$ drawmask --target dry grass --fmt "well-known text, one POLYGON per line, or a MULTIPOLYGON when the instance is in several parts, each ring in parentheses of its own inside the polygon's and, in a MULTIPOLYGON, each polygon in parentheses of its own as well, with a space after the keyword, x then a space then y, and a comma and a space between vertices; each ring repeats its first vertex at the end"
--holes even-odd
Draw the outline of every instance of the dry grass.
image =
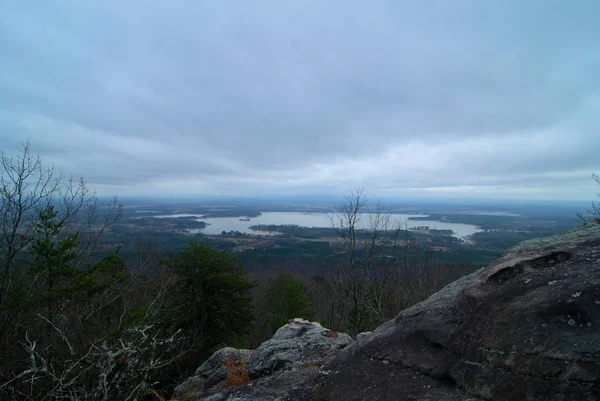
POLYGON ((165 398, 161 396, 158 392, 152 389, 147 389, 147 394, 151 396, 153 401, 166 401, 165 398))
POLYGON ((310 362, 298 367, 298 370, 308 370, 317 369, 321 367, 321 365, 314 363, 310 362))
POLYGON ((247 382, 250 380, 248 372, 246 366, 246 362, 241 354, 242 353, 238 350, 237 362, 233 356, 225 361, 228 373, 228 384, 231 386, 238 386, 247 382))

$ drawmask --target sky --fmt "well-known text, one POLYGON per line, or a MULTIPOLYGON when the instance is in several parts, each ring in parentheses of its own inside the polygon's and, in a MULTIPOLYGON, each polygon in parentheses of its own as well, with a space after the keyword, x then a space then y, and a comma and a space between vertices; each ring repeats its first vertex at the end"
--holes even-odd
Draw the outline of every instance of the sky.
POLYGON ((67 174, 81 175, 98 193, 125 196, 254 196, 343 193, 361 186, 372 196, 401 197, 484 197, 505 199, 592 200, 599 189, 590 176, 600 172, 600 2, 595 0, 409 1, 318 0, 220 1, 107 0, 35 2, 0 0, 0 148, 10 155, 27 139, 42 158, 67 174))

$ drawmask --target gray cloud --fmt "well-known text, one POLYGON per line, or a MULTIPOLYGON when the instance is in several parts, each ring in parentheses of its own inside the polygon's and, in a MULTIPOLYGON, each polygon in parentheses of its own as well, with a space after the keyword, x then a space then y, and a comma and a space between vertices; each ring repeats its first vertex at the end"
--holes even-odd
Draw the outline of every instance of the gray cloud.
POLYGON ((134 195, 165 191, 175 194, 259 194, 295 191, 336 193, 366 183, 372 192, 384 194, 478 194, 513 197, 588 198, 595 192, 589 174, 600 171, 597 111, 600 107, 600 31, 596 20, 600 7, 594 0, 570 5, 560 1, 499 2, 457 1, 412 2, 306 1, 191 2, 129 1, 80 2, 72 0, 47 6, 8 2, 0 3, 0 142, 9 152, 27 137, 41 154, 64 170, 83 175, 100 191, 134 195))

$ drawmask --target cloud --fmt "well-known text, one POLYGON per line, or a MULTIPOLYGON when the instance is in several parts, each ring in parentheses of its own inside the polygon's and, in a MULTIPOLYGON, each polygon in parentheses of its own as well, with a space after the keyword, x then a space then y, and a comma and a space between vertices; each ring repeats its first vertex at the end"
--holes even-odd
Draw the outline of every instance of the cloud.
POLYGON ((423 4, 411 2, 306 1, 190 2, 129 1, 78 2, 73 0, 32 7, 22 2, 3 2, 0 9, 5 21, 0 28, 0 142, 8 152, 28 137, 42 156, 68 172, 84 175, 90 184, 110 193, 151 195, 159 189, 176 195, 314 193, 338 193, 366 183, 372 192, 383 194, 417 193, 429 197, 441 192, 464 196, 483 193, 499 197, 588 198, 594 194, 591 173, 600 171, 600 143, 596 113, 600 105, 600 53, 597 42, 600 32, 595 19, 600 7, 594 0, 576 6, 557 1, 504 2, 440 1, 423 4))

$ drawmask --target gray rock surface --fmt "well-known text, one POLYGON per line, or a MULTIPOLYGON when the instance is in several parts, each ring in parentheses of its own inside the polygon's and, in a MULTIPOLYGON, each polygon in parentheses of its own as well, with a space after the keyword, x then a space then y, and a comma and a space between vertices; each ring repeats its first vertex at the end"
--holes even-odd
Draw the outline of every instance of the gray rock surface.
POLYGON ((530 400, 600 400, 600 301, 600 225, 591 223, 561 235, 520 244, 495 263, 448 286, 425 301, 400 313, 396 318, 377 329, 373 334, 343 350, 322 368, 332 374, 316 379, 313 397, 319 400, 462 400, 469 399, 503 401, 530 400))
POLYGON ((289 390, 277 389, 278 384, 291 388, 301 379, 316 375, 317 370, 327 360, 353 341, 349 335, 331 331, 323 327, 318 323, 296 318, 279 329, 270 340, 265 342, 255 350, 240 350, 241 355, 246 364, 251 379, 257 379, 267 375, 278 373, 270 377, 239 388, 223 388, 227 378, 226 359, 239 360, 238 350, 229 347, 218 350, 196 370, 195 374, 174 389, 173 400, 186 401, 197 399, 211 399, 219 400, 228 398, 240 400, 250 397, 258 391, 263 391, 262 399, 281 399, 283 393, 287 394, 289 390), (287 371, 297 371, 289 376, 280 374, 287 371))
POLYGON ((272 372, 293 369, 320 366, 329 358, 348 345, 353 341, 349 334, 333 332, 323 327, 317 322, 310 322, 300 319, 295 319, 279 329, 272 338, 259 346, 252 355, 249 369, 251 377, 261 377, 272 372))

